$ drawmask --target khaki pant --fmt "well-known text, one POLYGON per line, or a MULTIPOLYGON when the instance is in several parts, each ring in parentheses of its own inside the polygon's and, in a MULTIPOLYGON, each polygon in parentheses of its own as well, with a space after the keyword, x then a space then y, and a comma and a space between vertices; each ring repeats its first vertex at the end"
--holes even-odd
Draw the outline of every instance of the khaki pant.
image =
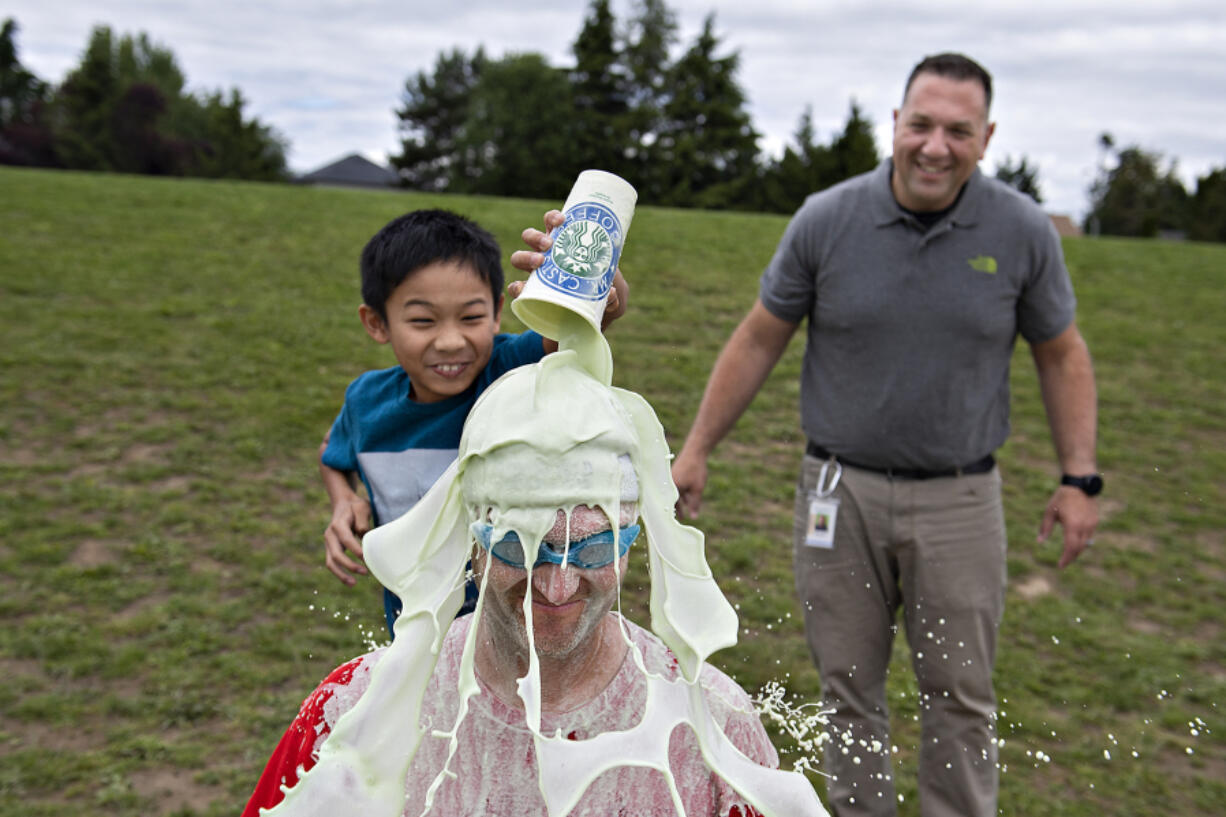
POLYGON ((1003 612, 1006 538, 998 472, 927 480, 906 480, 846 466, 834 495, 840 500, 832 549, 815 548, 804 544, 810 492, 815 487, 822 461, 805 455, 796 502, 794 555, 796 586, 803 612, 808 643, 822 680, 822 696, 834 729, 825 757, 829 806, 836 817, 894 815, 896 803, 890 760, 891 747, 885 683, 900 606, 919 690, 922 734, 918 775, 921 814, 925 817, 985 817, 996 814, 998 775, 993 723, 995 699, 992 683, 997 631, 1003 612))

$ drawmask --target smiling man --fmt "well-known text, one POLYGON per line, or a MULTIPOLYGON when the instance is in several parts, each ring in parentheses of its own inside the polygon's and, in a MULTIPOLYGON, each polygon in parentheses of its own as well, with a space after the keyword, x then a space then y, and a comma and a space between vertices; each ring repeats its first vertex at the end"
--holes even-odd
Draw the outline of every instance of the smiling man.
POLYGON ((938 213, 951 207, 983 157, 995 126, 988 121, 989 84, 977 81, 973 75, 964 79, 931 71, 920 71, 913 76, 901 109, 894 112, 895 123, 891 189, 895 199, 901 207, 914 212, 938 213))
POLYGON ((1075 300, 1056 231, 1034 202, 977 169, 995 129, 989 118, 992 79, 980 65, 960 54, 939 54, 916 64, 894 116, 893 156, 872 171, 810 196, 790 224, 762 277, 758 300, 730 338, 714 367, 693 425, 672 469, 683 513, 698 514, 710 453, 741 416, 803 321, 808 320, 800 404, 807 443, 795 504, 794 547, 795 584, 837 739, 827 745, 828 799, 836 816, 895 814, 885 680, 900 608, 923 706, 919 772, 920 813, 926 817, 986 817, 998 813, 992 672, 1004 599, 1006 538, 995 452, 1009 434, 1009 364, 1018 334, 1030 345, 1062 475, 1041 517, 1040 541, 1059 523, 1063 528, 1062 568, 1087 548, 1097 524, 1096 397, 1090 354, 1074 322, 1075 300))

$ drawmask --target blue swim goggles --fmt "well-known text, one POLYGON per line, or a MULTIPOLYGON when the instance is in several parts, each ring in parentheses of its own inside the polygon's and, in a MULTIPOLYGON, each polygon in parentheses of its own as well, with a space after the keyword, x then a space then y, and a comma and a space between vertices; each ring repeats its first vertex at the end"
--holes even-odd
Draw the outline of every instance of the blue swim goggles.
MULTIPOLYGON (((579 568, 592 569, 604 567, 626 554, 641 530, 639 525, 633 524, 619 530, 616 539, 612 530, 607 530, 570 543, 569 553, 565 554, 566 563, 579 568)), ((509 566, 522 569, 525 565, 524 552, 520 539, 514 531, 508 532, 503 539, 491 545, 492 526, 475 521, 470 527, 471 533, 484 549, 509 566)), ((541 541, 533 567, 543 564, 563 564, 565 547, 541 541)))

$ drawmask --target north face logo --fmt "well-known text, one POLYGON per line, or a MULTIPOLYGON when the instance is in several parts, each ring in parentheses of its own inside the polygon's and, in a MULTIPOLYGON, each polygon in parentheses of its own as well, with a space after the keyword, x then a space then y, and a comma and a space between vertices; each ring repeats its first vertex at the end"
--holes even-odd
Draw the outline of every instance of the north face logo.
POLYGON ((980 255, 967 260, 968 265, 974 270, 990 274, 995 274, 998 268, 996 259, 994 257, 985 255, 980 255))

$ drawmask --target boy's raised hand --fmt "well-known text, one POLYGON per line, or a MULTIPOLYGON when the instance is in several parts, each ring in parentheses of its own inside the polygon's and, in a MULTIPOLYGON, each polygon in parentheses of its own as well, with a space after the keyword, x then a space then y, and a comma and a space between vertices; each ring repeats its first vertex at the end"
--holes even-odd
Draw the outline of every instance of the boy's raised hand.
MULTIPOLYGON (((544 263, 545 257, 553 242, 552 235, 564 222, 564 215, 556 209, 547 212, 544 216, 545 232, 530 227, 522 231, 521 238, 532 250, 520 250, 513 252, 510 259, 512 266, 529 274, 544 263)), ((615 320, 625 314, 628 302, 628 285, 618 267, 615 273, 600 327, 604 330, 615 320)), ((508 291, 513 299, 519 296, 525 285, 526 281, 513 281, 508 286, 508 291)))
MULTIPOLYGON (((545 213, 544 218, 545 232, 532 228, 527 228, 521 233, 522 240, 532 249, 528 250, 517 250, 511 254, 511 265, 524 272, 530 273, 544 263, 546 253, 552 245, 552 233, 564 223, 564 215, 556 209, 545 213)), ((513 297, 517 298, 524 285, 525 281, 513 281, 508 288, 513 297)))

